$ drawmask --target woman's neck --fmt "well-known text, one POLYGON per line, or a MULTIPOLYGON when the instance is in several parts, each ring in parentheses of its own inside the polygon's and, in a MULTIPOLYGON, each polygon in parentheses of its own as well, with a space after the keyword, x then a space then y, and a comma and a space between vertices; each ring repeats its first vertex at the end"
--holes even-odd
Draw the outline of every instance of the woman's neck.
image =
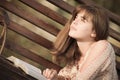
POLYGON ((95 41, 89 41, 83 42, 77 41, 78 46, 81 53, 81 57, 84 57, 89 48, 93 45, 94 42, 95 44, 95 41))

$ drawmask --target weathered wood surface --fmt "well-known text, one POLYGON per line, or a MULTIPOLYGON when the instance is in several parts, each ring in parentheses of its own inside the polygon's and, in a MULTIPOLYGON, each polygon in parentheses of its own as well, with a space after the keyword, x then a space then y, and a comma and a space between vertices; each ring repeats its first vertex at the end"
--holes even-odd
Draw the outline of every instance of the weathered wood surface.
POLYGON ((18 16, 22 18, 35 25, 39 27, 40 28, 41 28, 50 33, 54 35, 58 35, 57 34, 59 30, 53 26, 54 25, 49 24, 41 19, 35 16, 34 16, 30 13, 26 11, 17 5, 12 3, 13 2, 9 2, 5 0, 3 0, 0 2, 0 6, 4 8, 18 16))
MULTIPOLYGON (((39 3, 34 0, 19 0, 24 3, 32 8, 33 8, 41 13, 46 16, 61 24, 64 25, 65 25, 65 24, 67 21, 67 19, 61 15, 52 10, 45 6, 39 3)), ((56 0, 54 0, 54 1, 55 1, 56 0)), ((61 0, 61 1, 62 1, 63 0, 61 0)))

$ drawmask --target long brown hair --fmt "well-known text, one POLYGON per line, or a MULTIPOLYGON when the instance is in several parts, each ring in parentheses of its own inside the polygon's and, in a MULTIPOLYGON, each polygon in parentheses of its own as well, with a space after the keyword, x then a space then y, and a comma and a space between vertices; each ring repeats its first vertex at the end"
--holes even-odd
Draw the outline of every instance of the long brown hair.
POLYGON ((67 22, 65 26, 60 32, 57 37, 56 41, 55 41, 53 50, 50 52, 57 57, 58 61, 60 61, 59 58, 61 56, 66 57, 64 58, 70 61, 72 60, 74 61, 80 58, 80 52, 77 45, 76 40, 72 38, 68 35, 70 27, 70 26, 72 22, 76 17, 76 15, 82 11, 85 11, 85 15, 83 16, 88 17, 92 17, 93 29, 95 30, 96 34, 95 40, 98 41, 98 40, 102 40, 107 39, 108 35, 108 31, 109 23, 108 18, 104 10, 99 7, 95 6, 92 6, 83 5, 76 7, 74 11, 73 10, 72 18, 67 22))

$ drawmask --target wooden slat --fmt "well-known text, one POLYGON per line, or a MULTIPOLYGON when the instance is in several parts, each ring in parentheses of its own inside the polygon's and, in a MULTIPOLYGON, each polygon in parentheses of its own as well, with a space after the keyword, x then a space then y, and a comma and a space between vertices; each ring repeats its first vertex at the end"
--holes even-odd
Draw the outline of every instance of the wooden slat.
POLYGON ((44 15, 50 18, 63 25, 65 25, 65 24, 67 21, 67 19, 61 15, 52 10, 45 6, 41 4, 34 0, 19 0, 22 2, 34 9, 38 11, 44 15))
POLYGON ((35 33, 20 25, 12 21, 10 21, 10 25, 7 27, 10 29, 25 37, 28 38, 28 39, 33 41, 34 42, 35 42, 40 45, 48 49, 51 49, 52 47, 52 42, 35 33))
POLYGON ((37 17, 34 16, 30 13, 26 11, 17 5, 16 5, 11 2, 9 2, 5 0, 1 0, 0 5, 2 7, 15 14, 16 15, 17 15, 22 18, 37 26, 41 28, 54 35, 58 35, 57 34, 59 31, 59 29, 58 29, 54 26, 47 23, 37 17))
POLYGON ((46 0, 53 4, 64 10, 69 13, 72 13, 74 9, 75 8, 62 0, 46 0))
POLYGON ((116 65, 117 69, 119 69, 120 71, 120 62, 118 61, 116 61, 116 65))
POLYGON ((118 32, 116 31, 111 28, 110 28, 109 32, 110 36, 119 41, 120 41, 120 32, 118 32))
POLYGON ((120 56, 120 48, 112 44, 114 49, 117 56, 120 56))
POLYGON ((13 42, 7 41, 6 45, 4 46, 7 48, 25 57, 34 61, 43 66, 47 68, 53 68, 57 70, 57 71, 61 69, 61 67, 57 65, 46 59, 45 59, 42 57, 34 53, 29 50, 24 48, 19 45, 18 45, 13 42))
POLYGON ((116 61, 116 68, 117 68, 118 80, 120 80, 120 62, 118 61, 116 61))
POLYGON ((108 10, 97 4, 91 0, 75 0, 78 1, 80 3, 82 3, 88 5, 95 5, 99 6, 105 10, 108 14, 110 18, 110 20, 114 22, 120 26, 120 16, 115 14, 112 12, 108 10))

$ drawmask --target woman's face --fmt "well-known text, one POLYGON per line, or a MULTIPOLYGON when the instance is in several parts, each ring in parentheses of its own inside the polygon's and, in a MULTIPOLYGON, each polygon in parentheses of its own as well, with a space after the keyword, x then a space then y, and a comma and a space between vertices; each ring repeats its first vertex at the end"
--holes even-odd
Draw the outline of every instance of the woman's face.
POLYGON ((70 27, 69 36, 77 40, 86 40, 94 38, 90 35, 96 34, 95 33, 93 29, 93 26, 92 21, 90 17, 86 18, 85 15, 84 17, 85 11, 81 11, 83 12, 78 13, 75 19, 71 24, 70 27))

